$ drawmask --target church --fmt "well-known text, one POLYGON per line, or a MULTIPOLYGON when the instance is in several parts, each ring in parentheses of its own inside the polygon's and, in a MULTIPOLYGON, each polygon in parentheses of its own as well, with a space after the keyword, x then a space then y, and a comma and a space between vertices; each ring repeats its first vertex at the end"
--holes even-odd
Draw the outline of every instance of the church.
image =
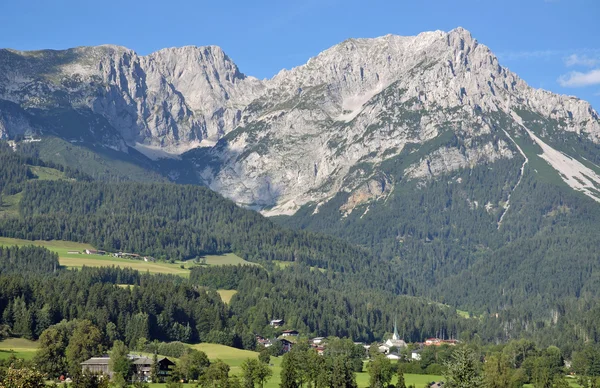
POLYGON ((382 353, 388 354, 391 348, 396 347, 399 351, 407 346, 406 342, 402 339, 400 337, 398 333, 396 320, 394 323, 394 331, 391 339, 386 340, 383 344, 379 346, 379 351, 382 353))

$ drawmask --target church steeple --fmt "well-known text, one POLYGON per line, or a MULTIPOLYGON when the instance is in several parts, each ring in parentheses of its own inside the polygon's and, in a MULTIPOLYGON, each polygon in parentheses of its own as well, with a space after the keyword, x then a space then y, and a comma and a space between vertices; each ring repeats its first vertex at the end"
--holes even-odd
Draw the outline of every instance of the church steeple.
POLYGON ((397 324, 396 318, 394 321, 394 330, 392 338, 394 340, 399 340, 400 338, 399 333, 398 335, 397 324))

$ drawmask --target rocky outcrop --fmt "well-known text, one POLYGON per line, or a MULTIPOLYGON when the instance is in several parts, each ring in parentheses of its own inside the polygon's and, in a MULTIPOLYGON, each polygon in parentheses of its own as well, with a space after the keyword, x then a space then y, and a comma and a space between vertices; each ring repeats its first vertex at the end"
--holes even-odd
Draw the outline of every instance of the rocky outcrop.
MULTIPOLYGON (((107 120, 115 134, 131 145, 139 144, 159 147, 177 154, 200 145, 210 145, 238 125, 242 109, 260 94, 264 88, 261 82, 240 72, 235 64, 217 47, 187 47, 161 50, 144 57, 126 48, 115 46, 79 47, 63 51, 20 52, 0 49, 0 98, 30 110, 55 111, 89 111, 107 120)), ((78 139, 77 133, 94 130, 84 128, 51 128, 62 136, 78 139)), ((5 136, 18 130, 3 131, 5 136)), ((43 122, 40 129, 45 130, 43 122)))

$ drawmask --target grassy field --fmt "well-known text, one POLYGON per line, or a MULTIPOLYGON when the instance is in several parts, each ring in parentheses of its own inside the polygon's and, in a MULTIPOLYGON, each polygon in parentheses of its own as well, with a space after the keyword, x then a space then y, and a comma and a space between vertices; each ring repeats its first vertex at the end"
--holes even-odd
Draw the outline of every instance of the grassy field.
MULTIPOLYGON (((237 375, 241 374, 241 364, 248 358, 257 358, 258 353, 250 351, 237 349, 217 344, 204 344, 189 345, 198 350, 204 351, 211 360, 220 359, 230 365, 231 369, 230 374, 237 375)), ((442 376, 426 375, 405 374, 406 386, 413 384, 418 388, 424 387, 428 382, 444 380, 442 376)), ((273 377, 266 383, 264 388, 278 388, 281 381, 280 375, 281 373, 281 357, 271 357, 271 367, 273 371, 273 377)), ((360 388, 369 387, 369 377, 365 367, 365 371, 357 374, 357 383, 360 388)), ((395 384, 396 378, 394 377, 393 383, 395 384)), ((161 384, 156 384, 157 388, 161 384)))
MULTIPOLYGON (((211 361, 218 359, 222 360, 230 366, 230 375, 242 375, 241 366, 244 361, 249 358, 258 358, 258 353, 253 351, 243 350, 217 344, 202 343, 189 346, 205 352, 211 361)), ((16 357, 28 360, 32 359, 37 349, 37 344, 36 342, 18 338, 12 338, 0 342, 0 359, 7 359, 13 352, 16 357)), ((424 387, 429 382, 442 380, 442 376, 405 374, 406 385, 414 384, 418 388, 424 387)), ((281 357, 271 357, 271 367, 273 371, 273 377, 266 383, 264 388, 278 388, 281 381, 281 357)), ((357 373, 357 383, 360 388, 368 387, 369 383, 369 377, 367 372, 357 373)), ((158 388, 166 387, 166 384, 150 384, 151 387, 158 388)), ((184 384, 187 386, 193 386, 193 384, 184 384)), ((395 376, 392 383, 396 383, 395 376)))
POLYGON ((38 180, 61 180, 66 179, 64 173, 58 170, 51 168, 36 166, 29 166, 30 170, 36 175, 38 180))
POLYGON ((231 299, 237 292, 237 290, 226 290, 220 289, 222 290, 217 290, 221 298, 224 303, 229 304, 231 300, 231 299))
POLYGON ((243 259, 232 253, 226 253, 228 254, 216 255, 207 255, 200 258, 205 260, 206 265, 239 265, 237 264, 246 265, 260 265, 256 263, 249 262, 243 259))
POLYGON ((12 353, 18 358, 22 358, 26 360, 32 359, 37 349, 37 343, 33 341, 28 340, 19 338, 10 338, 0 342, 0 359, 5 359, 9 358, 12 353))
MULTIPOLYGON (((137 260, 118 258, 107 255, 104 256, 68 253, 72 251, 82 252, 86 249, 95 249, 91 245, 81 243, 62 241, 32 241, 0 237, 0 246, 16 245, 20 246, 31 245, 42 246, 58 254, 60 264, 68 268, 80 268, 84 266, 94 267, 111 266, 129 267, 141 271, 148 271, 151 273, 161 273, 178 275, 185 277, 189 276, 190 268, 198 265, 191 261, 171 263, 165 262, 145 262, 141 260, 137 260)), ((204 257, 207 265, 247 264, 250 265, 256 265, 246 261, 232 253, 220 255, 208 255, 204 257)))
POLYGON ((13 217, 19 215, 19 203, 22 197, 22 192, 14 195, 2 195, 2 203, 0 203, 0 217, 13 217))

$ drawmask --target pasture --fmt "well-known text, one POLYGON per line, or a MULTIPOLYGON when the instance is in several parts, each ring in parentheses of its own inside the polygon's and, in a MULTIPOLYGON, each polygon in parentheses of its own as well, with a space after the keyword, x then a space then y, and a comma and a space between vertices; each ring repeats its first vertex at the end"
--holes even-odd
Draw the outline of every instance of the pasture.
POLYGON ((222 301, 227 304, 229 304, 231 300, 231 299, 237 292, 237 290, 227 290, 221 289, 216 291, 220 294, 220 296, 222 301))
POLYGON ((8 338, 0 342, 0 359, 4 360, 9 358, 12 353, 15 357, 20 358, 27 360, 31 360, 37 350, 37 344, 36 342, 21 338, 8 338))
MULTIPOLYGON (((42 241, 38 240, 34 241, 0 237, 0 246, 4 246, 15 245, 19 246, 34 245, 44 247, 58 254, 60 265, 72 269, 77 269, 84 266, 93 267, 113 266, 128 267, 143 272, 170 274, 188 277, 190 272, 190 268, 199 265, 192 261, 188 261, 172 263, 159 261, 155 262, 146 262, 142 260, 129 259, 113 257, 109 255, 89 255, 82 253, 87 249, 96 249, 89 244, 56 240, 48 241, 42 241), (68 253, 70 252, 80 252, 78 253, 68 253)), ((205 261, 206 265, 235 265, 239 264, 258 265, 246 261, 232 253, 220 255, 209 255, 202 257, 205 261)))

